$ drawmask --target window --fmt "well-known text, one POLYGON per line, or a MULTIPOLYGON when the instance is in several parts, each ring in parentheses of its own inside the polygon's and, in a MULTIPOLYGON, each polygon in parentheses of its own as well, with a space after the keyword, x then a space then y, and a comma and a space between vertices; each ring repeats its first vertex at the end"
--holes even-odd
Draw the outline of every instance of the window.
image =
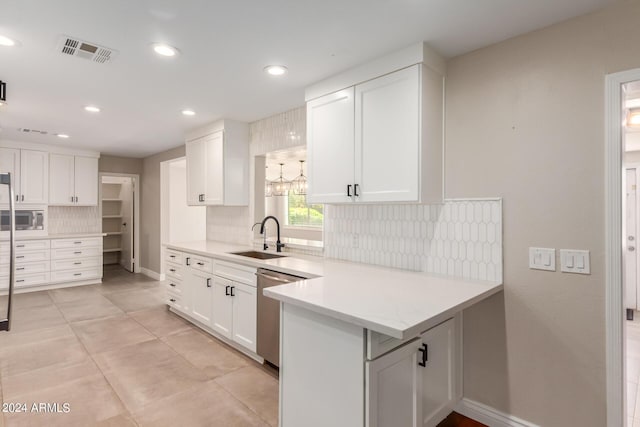
POLYGON ((322 227, 323 223, 323 204, 317 204, 307 205, 305 195, 296 195, 290 192, 288 196, 287 217, 287 225, 297 227, 322 227))

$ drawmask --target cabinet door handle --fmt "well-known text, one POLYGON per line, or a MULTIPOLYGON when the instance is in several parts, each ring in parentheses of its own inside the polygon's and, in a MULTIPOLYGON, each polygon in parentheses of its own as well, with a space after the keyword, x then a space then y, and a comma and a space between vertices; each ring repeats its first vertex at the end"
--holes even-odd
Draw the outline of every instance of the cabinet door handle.
POLYGON ((70 199, 70 200, 73 204, 74 200, 74 196, 71 196, 70 199))
POLYGON ((24 195, 21 195, 21 201, 24 202, 24 195))
POLYGON ((211 278, 207 278, 206 283, 207 288, 211 288, 211 278))
POLYGON ((174 258, 177 256, 174 255, 170 255, 170 258, 174 258))
POLYGON ((230 286, 225 286, 225 295, 228 296, 230 295, 229 290, 230 286))
POLYGON ((423 343, 421 348, 419 348, 419 350, 422 354, 421 360, 418 364, 423 367, 426 367, 426 363, 428 360, 428 345, 423 343))
POLYGON ((175 299, 171 298, 169 301, 173 303, 177 302, 176 301, 175 299))
POLYGON ((79 201, 79 199, 77 195, 75 198, 76 203, 80 202, 79 201))
POLYGON ((348 185, 347 186, 347 195, 348 197, 352 197, 351 193, 351 189, 352 185, 350 184, 348 185))
POLYGON ((26 281, 23 279, 20 279, 16 280, 16 282, 20 283, 26 281))
POLYGON ((186 260, 186 265, 189 266, 190 266, 190 257, 187 257, 186 260))
POLYGON ((16 197, 16 202, 20 201, 19 200, 19 196, 17 193, 15 197, 16 197))
POLYGON ((204 266, 204 263, 200 262, 197 262, 198 265, 203 266, 204 266))
POLYGON ((172 287, 176 287, 177 286, 173 283, 170 283, 171 288, 172 287))
POLYGON ((234 297, 235 295, 234 291, 235 287, 236 286, 231 286, 230 289, 230 296, 234 297))
POLYGON ((74 241, 74 244, 82 244, 82 241, 74 241))
POLYGON ((20 271, 25 269, 25 267, 17 267, 16 270, 20 271))
POLYGON ((74 254, 82 254, 82 251, 74 251, 74 254))
POLYGON ((74 265, 80 265, 83 263, 81 262, 74 262, 74 265))
POLYGON ((169 271, 173 272, 177 271, 174 269, 169 269, 169 271))
POLYGON ((359 197, 358 190, 359 184, 354 184, 354 195, 355 197, 359 197))
POLYGON ((80 276, 83 274, 81 273, 74 273, 74 276, 80 276))

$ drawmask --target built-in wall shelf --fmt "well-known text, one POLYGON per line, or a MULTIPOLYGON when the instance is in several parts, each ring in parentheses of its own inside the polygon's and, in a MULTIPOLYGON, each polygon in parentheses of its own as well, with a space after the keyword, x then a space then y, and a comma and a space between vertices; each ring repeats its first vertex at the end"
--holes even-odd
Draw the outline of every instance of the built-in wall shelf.
POLYGON ((122 218, 122 216, 120 215, 103 215, 102 219, 113 219, 122 218))
POLYGON ((103 248, 103 253, 121 252, 122 250, 122 248, 105 248, 104 250, 103 248))

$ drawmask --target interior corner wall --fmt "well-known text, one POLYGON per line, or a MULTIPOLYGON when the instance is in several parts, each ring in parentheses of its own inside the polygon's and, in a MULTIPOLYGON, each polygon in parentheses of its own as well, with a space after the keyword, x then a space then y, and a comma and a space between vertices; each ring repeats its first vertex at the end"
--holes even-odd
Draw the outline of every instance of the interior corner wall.
POLYGON ((504 197, 504 292, 464 312, 464 397, 545 427, 576 425, 598 427, 606 425, 604 174, 604 75, 640 67, 640 47, 635 36, 640 18, 640 0, 617 2, 611 7, 448 60, 447 68, 446 103, 446 196, 450 198, 495 195, 504 197), (528 269, 528 247, 587 249, 591 255, 591 276, 528 269))
POLYGON ((141 186, 140 233, 140 245, 141 267, 160 274, 161 268, 161 216, 160 193, 161 188, 160 163, 164 161, 186 156, 185 155, 185 146, 182 145, 175 148, 144 158, 142 162, 141 186))
POLYGON ((120 157, 118 156, 101 155, 99 162, 99 172, 136 174, 142 175, 143 165, 143 159, 139 158, 120 157))

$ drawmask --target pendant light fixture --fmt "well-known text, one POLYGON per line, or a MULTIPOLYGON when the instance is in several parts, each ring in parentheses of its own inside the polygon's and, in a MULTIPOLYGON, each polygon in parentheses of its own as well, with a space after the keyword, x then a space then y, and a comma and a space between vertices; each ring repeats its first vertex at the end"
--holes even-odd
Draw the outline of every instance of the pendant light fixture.
POLYGON ((283 169, 284 163, 280 163, 280 175, 278 179, 271 181, 272 191, 273 196, 283 196, 287 195, 291 187, 291 183, 283 178, 283 169))
MULTIPOLYGON (((273 195, 273 186, 271 182, 267 179, 265 179, 265 197, 272 197, 273 195)), ((268 166, 265 166, 265 169, 268 169, 268 166)), ((266 177, 266 172, 265 175, 266 177)))
POLYGON ((294 194, 299 195, 307 195, 307 189, 308 185, 307 183, 307 179, 303 172, 303 165, 306 160, 299 160, 300 164, 300 175, 295 178, 295 179, 291 181, 292 191, 293 189, 294 194))

